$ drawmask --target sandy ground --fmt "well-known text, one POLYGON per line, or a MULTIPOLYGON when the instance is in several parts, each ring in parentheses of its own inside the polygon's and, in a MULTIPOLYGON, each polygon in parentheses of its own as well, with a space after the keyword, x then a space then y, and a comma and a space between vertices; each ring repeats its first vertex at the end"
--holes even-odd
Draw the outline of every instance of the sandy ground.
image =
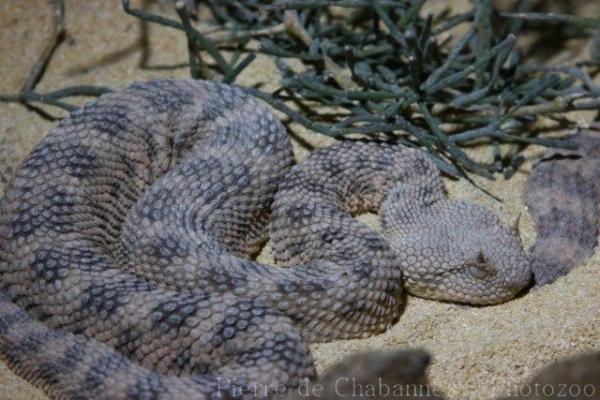
MULTIPOLYGON (((484 399, 507 394, 537 370, 553 360, 578 353, 600 349, 600 250, 587 263, 556 283, 504 304, 490 307, 469 307, 408 297, 408 304, 399 322, 384 334, 368 339, 313 345, 318 368, 322 371, 346 355, 360 350, 408 347, 421 347, 430 351, 434 358, 430 371, 430 381, 454 399, 484 399)), ((152 68, 141 69, 140 22, 121 12, 119 1, 95 1, 68 0, 67 5, 67 39, 59 48, 37 90, 42 91, 78 84, 118 86, 132 81, 163 77, 188 77, 187 68, 168 68, 186 61, 185 41, 178 32, 155 26, 150 27, 151 52, 148 63, 152 68)), ((0 7, 0 92, 17 92, 43 44, 43 38, 50 30, 50 9, 46 3, 34 0, 3 0, 0 7)), ((44 120, 21 105, 0 103, 0 190, 18 163, 56 122, 44 120)), ((535 238, 534 227, 523 204, 522 191, 530 167, 527 163, 509 182, 501 178, 494 182, 478 180, 480 184, 503 199, 503 203, 495 201, 466 182, 447 181, 449 195, 478 202, 497 211, 507 225, 520 212, 524 213, 520 225, 524 244, 530 246, 535 238)), ((45 398, 44 394, 13 374, 0 362, 0 398, 37 399, 45 398)), ((258 58, 241 76, 239 82, 245 84, 262 82, 269 86, 275 84, 278 74, 270 61, 258 58)), ((309 144, 316 146, 331 143, 330 139, 307 131, 292 124, 291 128, 309 144)), ((490 158, 489 149, 473 149, 473 155, 485 159, 490 158)), ((295 142, 296 158, 302 158, 309 150, 295 142)), ((377 218, 371 215, 359 217, 376 228, 377 218)), ((258 259, 267 262, 271 259, 268 246, 258 259)), ((593 112, 576 116, 583 124, 593 116, 593 112)), ((53 116, 63 117, 63 112, 47 109, 53 116)), ((531 149, 532 154, 540 149, 531 149)))

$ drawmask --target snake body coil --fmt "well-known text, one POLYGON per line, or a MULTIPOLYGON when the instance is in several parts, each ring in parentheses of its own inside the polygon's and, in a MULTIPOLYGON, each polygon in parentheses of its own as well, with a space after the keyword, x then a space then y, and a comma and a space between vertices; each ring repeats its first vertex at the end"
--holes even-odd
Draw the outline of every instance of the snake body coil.
POLYGON ((27 157, 6 189, 0 205, 0 356, 18 373, 56 398, 226 398, 247 395, 260 397, 278 385, 294 385, 315 374, 308 342, 368 336, 385 330, 399 317, 403 279, 410 293, 437 299, 484 304, 507 301, 529 282, 530 272, 517 235, 501 226, 496 216, 479 206, 446 199, 438 171, 424 152, 385 143, 344 143, 315 151, 304 161, 292 168, 292 147, 283 127, 267 106, 238 89, 216 83, 185 80, 166 80, 135 84, 103 96, 62 121, 27 157), (379 210, 386 238, 352 218, 353 213, 379 210), (257 252, 269 235, 278 267, 262 265, 247 257, 257 252))

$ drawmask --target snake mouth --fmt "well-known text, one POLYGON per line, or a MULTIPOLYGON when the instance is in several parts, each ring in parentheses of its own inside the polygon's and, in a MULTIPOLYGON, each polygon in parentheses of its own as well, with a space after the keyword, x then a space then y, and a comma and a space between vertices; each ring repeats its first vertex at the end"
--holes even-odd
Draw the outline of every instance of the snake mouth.
POLYGON ((416 279, 405 275, 405 283, 408 293, 414 296, 430 300, 475 306, 486 306, 499 304, 510 300, 514 298, 525 291, 527 287, 527 283, 524 284, 524 280, 516 278, 504 283, 497 282, 495 283, 490 282, 482 287, 482 281, 473 276, 473 274, 468 270, 472 267, 468 266, 443 271, 416 279), (450 285, 450 278, 455 273, 461 273, 461 277, 467 277, 468 279, 461 280, 461 285, 450 285), (460 286, 466 288, 460 291, 455 289, 453 286, 460 286), (465 285, 466 282, 472 282, 472 285, 465 285), (470 286, 472 290, 468 289, 470 286))

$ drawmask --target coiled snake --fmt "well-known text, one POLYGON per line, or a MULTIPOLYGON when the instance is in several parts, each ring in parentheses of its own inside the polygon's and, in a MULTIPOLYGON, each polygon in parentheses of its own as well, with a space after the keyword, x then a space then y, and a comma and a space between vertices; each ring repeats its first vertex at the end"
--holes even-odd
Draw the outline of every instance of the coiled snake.
POLYGON ((315 372, 307 343, 369 336, 385 330, 399 317, 403 286, 416 295, 436 299, 487 305, 510 299, 528 283, 531 273, 518 236, 504 227, 493 213, 477 205, 446 199, 438 169, 422 151, 388 143, 345 142, 315 151, 293 168, 290 139, 267 106, 236 88, 216 83, 185 80, 164 80, 135 84, 102 96, 65 119, 27 156, 6 189, 1 204, 0 227, 0 356, 18 373, 56 398, 221 398, 262 395, 278 384, 295 385, 315 372), (269 233, 278 267, 259 264, 251 259, 269 233), (380 212, 384 237, 351 217, 366 210, 380 212))

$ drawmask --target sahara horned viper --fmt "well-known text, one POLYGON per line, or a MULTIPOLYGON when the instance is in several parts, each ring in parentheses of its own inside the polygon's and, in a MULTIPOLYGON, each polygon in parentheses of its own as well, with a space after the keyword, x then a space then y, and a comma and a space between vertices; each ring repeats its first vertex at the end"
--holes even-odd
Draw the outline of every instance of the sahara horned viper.
POLYGON ((216 83, 187 80, 163 80, 135 84, 102 96, 64 119, 26 158, 5 190, 0 209, 0 355, 14 371, 56 398, 224 398, 251 397, 275 385, 294 385, 315 374, 308 343, 369 336, 386 330, 399 317, 403 285, 410 293, 428 298, 476 304, 493 304, 513 298, 529 281, 531 272, 518 235, 502 226, 495 214, 477 205, 447 199, 436 165, 422 151, 388 143, 345 142, 315 151, 293 168, 292 147, 284 128, 266 105, 236 88, 216 83), (380 212, 384 236, 354 219, 352 215, 368 211, 380 212), (269 235, 277 266, 263 265, 251 259, 269 235))

